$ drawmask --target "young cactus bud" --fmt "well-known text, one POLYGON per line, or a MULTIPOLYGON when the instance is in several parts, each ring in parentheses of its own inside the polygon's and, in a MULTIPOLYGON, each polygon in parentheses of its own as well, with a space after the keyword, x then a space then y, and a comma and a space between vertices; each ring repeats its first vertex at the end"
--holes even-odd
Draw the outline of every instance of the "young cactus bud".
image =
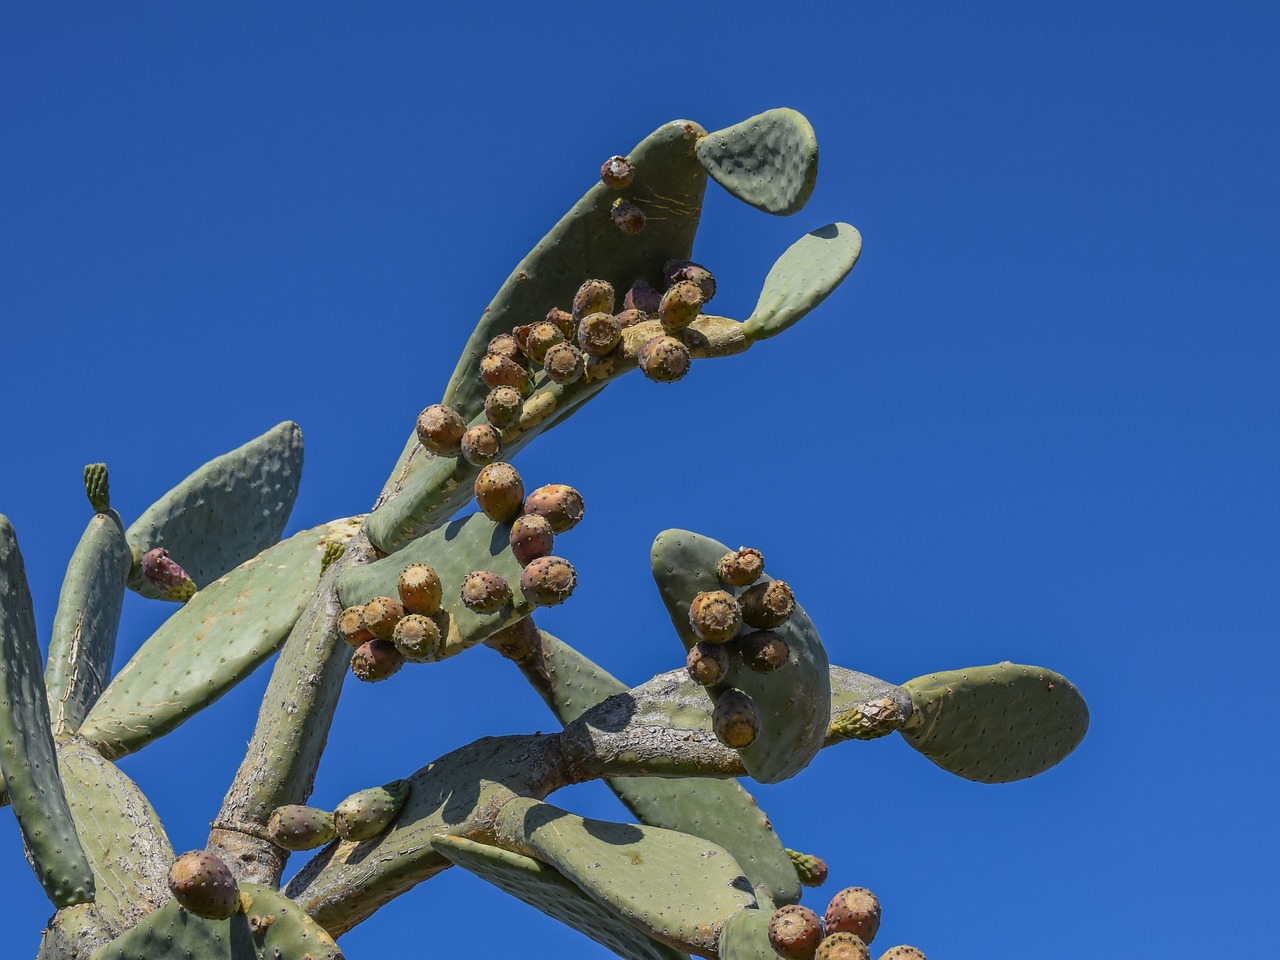
POLYGON ((484 643, 508 659, 518 662, 525 660, 540 647, 540 634, 530 615, 496 632, 486 639, 484 643))
POLYGON ((110 499, 108 469, 105 463, 87 464, 84 468, 84 482, 86 494, 93 509, 99 514, 106 514, 110 509, 110 499))
POLYGON ((373 639, 356 649, 351 658, 351 671, 359 680, 367 682, 376 682, 386 679, 400 670, 404 662, 404 657, 390 640, 373 639))
POLYGON ((624 157, 615 155, 606 160, 600 169, 600 180, 609 188, 615 190, 625 189, 633 180, 635 171, 633 165, 624 157))
POLYGON ((861 887, 849 887, 838 892, 829 903, 824 918, 828 933, 844 932, 856 935, 867 945, 872 942, 879 928, 881 920, 881 907, 879 901, 869 889, 861 887))
POLYGON ((460 591, 461 600, 467 608, 477 613, 494 613, 512 601, 512 592, 505 579, 498 574, 483 570, 472 572, 464 578, 460 591))
POLYGON ((345 642, 354 647, 358 647, 369 640, 374 639, 373 633, 364 625, 364 605, 345 608, 340 615, 338 623, 339 630, 345 642))
POLYGON ((484 406, 486 417, 493 426, 499 429, 504 429, 514 426, 519 420, 523 406, 523 399, 519 391, 512 387, 500 386, 491 390, 486 398, 484 406))
POLYGON ((682 281, 693 282, 699 289, 704 304, 712 300, 716 291, 716 284, 713 276, 704 266, 690 261, 669 261, 664 268, 664 282, 668 288, 682 281))
POLYGON ((196 916, 214 920, 228 920, 241 905, 236 879, 224 862, 213 854, 203 850, 194 850, 183 854, 175 860, 168 874, 168 885, 179 905, 196 916))
POLYGON ((690 648, 686 660, 686 669, 691 679, 704 686, 713 686, 722 682, 727 675, 729 667, 729 659, 725 648, 721 645, 700 641, 690 648))
POLYGON ((687 328, 697 317, 703 302, 702 294, 696 284, 688 281, 680 281, 668 289, 663 295, 658 312, 659 319, 664 330, 670 334, 675 334, 687 328))
POLYGON ((565 342, 565 336, 557 325, 546 320, 533 325, 529 332, 525 345, 525 349, 529 356, 535 363, 542 364, 549 348, 558 343, 565 342))
POLYGON ((496 460, 501 454, 503 445, 500 434, 491 424, 483 423, 471 427, 463 434, 461 442, 462 455, 467 462, 477 466, 483 466, 496 460))
POLYGON ((787 848, 786 852, 791 860, 801 884, 810 887, 819 887, 825 883, 829 873, 827 864, 820 857, 809 855, 787 848))
POLYGON ((611 206, 611 217, 616 227, 624 233, 631 235, 637 234, 643 230, 646 224, 646 216, 641 208, 632 201, 618 197, 611 206))
POLYGON ((665 383, 677 382, 687 374, 691 360, 688 348, 680 341, 670 336, 659 335, 650 339, 642 346, 638 356, 639 366, 644 376, 654 382, 665 383))
POLYGON ((425 615, 409 614, 397 623, 391 641, 406 661, 415 663, 429 662, 435 659, 441 640, 441 631, 433 619, 425 615))
POLYGON ((166 599, 178 602, 186 602, 198 591, 195 583, 180 565, 170 558, 168 550, 160 546, 144 554, 141 565, 144 577, 161 591, 166 599))
POLYGON ((767 630, 761 630, 747 634, 741 639, 739 648, 744 662, 751 670, 762 673, 767 673, 777 670, 787 662, 790 652, 789 646, 783 638, 775 632, 767 630))
POLYGON ((845 739, 870 740, 885 736, 902 727, 907 718, 902 707, 894 698, 886 696, 862 702, 831 718, 829 735, 845 739))
POLYGON ((487 465, 479 473, 474 484, 474 491, 477 503, 486 516, 497 522, 510 522, 520 515, 524 498, 524 488, 520 475, 509 463, 495 462, 487 465))
POLYGON ((554 533, 559 534, 571 529, 582 519, 584 512, 584 503, 580 493, 570 486, 559 484, 550 484, 536 489, 526 499, 524 505, 524 513, 542 516, 548 520, 554 533))
POLYGON ((647 314, 657 314, 662 298, 662 294, 645 280, 641 279, 635 282, 625 295, 623 305, 626 310, 636 309, 647 314))
POLYGON ((527 601, 538 606, 552 606, 560 604, 569 598, 576 586, 576 572, 571 564, 562 558, 551 556, 545 556, 531 561, 523 570, 520 583, 522 592, 527 601))
POLYGON ((719 741, 732 748, 740 749, 753 743, 759 734, 761 726, 761 716, 753 698, 741 691, 733 688, 723 691, 716 701, 712 716, 712 730, 719 741))
POLYGON ((328 568, 332 564, 342 557, 345 552, 346 545, 338 542, 328 542, 325 545, 321 561, 321 573, 323 574, 328 568))
POLYGON ((549 555, 554 545, 554 532, 550 522, 544 517, 537 514, 526 514, 517 518, 512 525, 509 541, 513 554, 522 567, 527 565, 535 559, 549 555))
POLYGON ((788 583, 776 580, 751 587, 738 598, 744 622, 758 629, 773 629, 784 623, 795 610, 794 596, 788 583))
POLYGON ((815 954, 815 960, 870 960, 870 953, 865 943, 854 934, 842 932, 827 935, 821 943, 815 954))
POLYGON ((926 960, 925 954, 916 947, 908 945, 898 945, 888 950, 880 956, 880 960, 926 960))
POLYGON ((306 805, 286 805, 277 808, 272 812, 267 825, 267 833, 273 843, 289 851, 305 851, 325 845, 336 836, 333 814, 306 805))
POLYGON ((572 318, 578 321, 589 315, 600 312, 612 314, 615 301, 615 291, 611 284, 603 280, 594 279, 585 281, 575 293, 572 304, 572 318))
POLYGON ((578 341, 584 353, 594 356, 604 356, 616 348, 621 339, 622 328, 617 319, 607 312, 590 313, 581 320, 578 330, 578 341))
POLYGON ((450 407, 443 404, 434 404, 425 408, 417 419, 416 430, 419 441, 426 450, 439 456, 456 457, 460 452, 460 442, 466 427, 460 415, 450 407))
POLYGON ((624 329, 646 321, 650 319, 649 314, 637 309, 632 308, 623 310, 621 313, 616 314, 614 318, 620 329, 624 329))
POLYGON ((405 611, 409 613, 429 616, 439 611, 443 596, 443 587, 437 572, 427 564, 418 563, 409 565, 402 569, 397 582, 397 591, 405 611))
POLYGON ((386 830, 399 812, 408 796, 411 786, 408 780, 396 780, 381 786, 360 791, 346 798, 334 810, 334 821, 338 835, 348 840, 357 841, 372 839, 386 830))
POLYGON ((366 629, 376 638, 382 640, 389 640, 399 619, 405 615, 405 609, 398 599, 387 597, 376 597, 365 603, 363 618, 366 629))
POLYGON ((762 553, 758 550, 744 546, 733 552, 728 553, 718 562, 717 573, 720 580, 727 584, 735 586, 747 586, 753 583, 764 573, 764 559, 762 553))
POLYGON ((517 363, 524 363, 524 354, 519 343, 511 333, 504 333, 496 336, 490 340, 487 349, 487 354, 505 357, 517 363))
POLYGON ((585 372, 585 362, 582 352, 570 343, 564 342, 552 345, 546 352, 543 362, 548 378, 557 384, 566 385, 576 382, 582 378, 585 372))
POLYGON ((702 641, 714 644, 722 644, 733 638, 742 626, 742 615, 737 602, 733 596, 724 590, 699 592, 690 604, 689 619, 694 631, 702 641))
POLYGON ((527 396, 532 390, 532 382, 529 372, 524 365, 506 356, 495 354, 488 354, 480 360, 480 372, 483 382, 491 389, 503 386, 511 387, 523 396, 527 396))
POLYGON ((778 908, 771 916, 768 927, 768 936, 770 944, 778 955, 786 960, 811 960, 823 937, 822 923, 814 911, 799 905, 793 904, 778 908))
POLYGON ((576 336, 576 320, 572 314, 559 308, 552 308, 545 317, 546 321, 552 323, 561 331, 566 341, 572 341, 576 336))

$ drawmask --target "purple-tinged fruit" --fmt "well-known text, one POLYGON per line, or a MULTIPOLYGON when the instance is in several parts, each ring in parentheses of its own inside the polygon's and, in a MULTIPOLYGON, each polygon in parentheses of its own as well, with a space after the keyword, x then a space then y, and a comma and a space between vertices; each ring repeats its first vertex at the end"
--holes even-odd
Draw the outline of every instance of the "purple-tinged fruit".
POLYGON ((289 851, 303 851, 313 849, 330 842, 336 835, 333 814, 307 805, 286 805, 277 808, 272 812, 267 825, 267 834, 273 843, 289 851))
POLYGON ((583 317, 578 327, 578 342, 583 352, 593 356, 603 356, 614 350, 620 341, 622 328, 617 320, 608 312, 594 312, 583 317))
POLYGON ((686 660, 686 669, 691 679, 698 684, 709 687, 721 683, 727 675, 729 667, 729 660, 725 647, 721 645, 700 641, 690 648, 686 660))
POLYGON ((520 583, 522 592, 527 601, 538 606, 552 606, 560 604, 569 598, 576 585, 576 571, 570 563, 562 558, 551 556, 544 556, 531 561, 523 570, 520 583))
POLYGON ((770 944, 778 955, 786 960, 811 960, 823 937, 822 923, 815 912, 803 906, 793 904, 778 908, 771 916, 768 927, 768 936, 770 944))
POLYGON ((334 818, 337 834, 347 840, 356 841, 369 840, 383 833, 390 825, 402 808, 411 788, 410 781, 401 779, 376 787, 360 791, 347 797, 335 808, 334 818))
POLYGON ((886 951, 878 960, 927 960, 925 954, 916 947, 908 945, 898 945, 886 951))
POLYGON ((540 633, 530 615, 496 632, 486 639, 484 643, 508 659, 518 662, 525 660, 539 649, 541 641, 540 633))
POLYGON ((454 457, 460 453, 460 442, 466 426, 460 415, 452 408, 443 404, 434 404, 425 408, 417 418, 416 429, 419 441, 426 450, 439 456, 454 457))
POLYGON ((238 911, 240 903, 239 892, 235 878, 224 862, 213 854, 203 850, 192 850, 178 857, 171 867, 168 876, 168 885, 179 905, 196 916, 213 920, 226 920, 238 911))
POLYGON ((687 328, 697 317, 703 302, 702 294, 696 284, 688 281, 681 281, 669 288, 663 295, 658 312, 658 317, 664 330, 670 334, 675 334, 687 328))
POLYGON ((511 522, 521 514, 524 497, 524 489, 521 477, 511 464, 503 462, 494 462, 483 467, 474 482, 474 491, 478 506, 490 520, 502 523, 511 522))
POLYGON ((504 333, 496 336, 489 341, 486 354, 506 357, 518 363, 524 363, 524 353, 519 343, 511 333, 504 333))
POLYGON ((712 300, 716 291, 716 284, 713 276, 704 266, 690 261, 671 261, 664 267, 664 279, 666 286, 670 287, 682 281, 689 281, 698 286, 704 304, 712 300))
POLYGON ((498 574, 488 571, 473 571, 464 578, 460 591, 461 600, 470 611, 483 614, 496 612, 512 601, 512 591, 506 580, 498 574))
POLYGON ((544 368, 549 379, 557 384, 566 385, 574 383, 581 379, 585 373, 585 362, 582 352, 571 343, 563 342, 552 345, 547 351, 543 360, 544 368))
POLYGON ((160 590, 167 600, 186 603, 197 591, 196 584, 181 566, 170 557, 168 550, 162 547, 157 547, 147 552, 142 558, 141 565, 143 574, 147 581, 160 590))
POLYGON ((522 567, 527 565, 535 559, 549 555, 554 545, 554 531, 548 519, 538 514, 528 513, 517 518, 512 525, 509 541, 513 554, 522 567))
POLYGON ((404 662, 404 657, 390 640, 373 639, 367 642, 355 650, 351 659, 351 671, 359 680, 367 682, 378 682, 391 676, 400 670, 404 662))
POLYGON ((602 312, 612 314, 615 302, 615 292, 613 286, 605 280, 593 279, 584 282, 575 293, 572 304, 572 315, 576 322, 591 314, 602 312))
POLYGON ((600 169, 600 180, 609 188, 615 190, 621 190, 630 185, 634 177, 635 171, 633 165, 624 157, 615 155, 606 160, 600 169))
MULTIPOLYGON (((487 354, 480 360, 480 372, 483 382, 491 389, 504 386, 513 388, 523 396, 527 396, 532 391, 532 380, 525 366, 509 357, 497 354, 487 354)), ((459 442, 462 435, 459 431, 459 442)))
POLYGON ((747 590, 738 598, 744 622, 758 629, 773 629, 784 623, 795 610, 794 596, 788 584, 782 581, 775 580, 755 585, 747 590))
POLYGON ((719 579, 724 583, 735 586, 747 586, 755 582, 764 573, 764 559, 762 553, 758 550, 744 546, 733 552, 728 553, 718 562, 717 571, 719 579))
POLYGON ((532 325, 525 343, 526 352, 534 362, 540 364, 544 363, 546 352, 555 344, 565 342, 565 335, 556 324, 546 321, 542 321, 532 325))
POLYGON ((815 954, 815 960, 870 960, 870 953, 865 943, 855 934, 844 932, 831 933, 823 939, 815 954))
POLYGON ((648 321, 651 317, 646 313, 638 309, 630 308, 616 314, 614 318, 620 329, 625 329, 636 324, 648 321))
POLYGON ((344 609, 340 615, 338 623, 339 630, 345 642, 354 647, 358 647, 374 637, 373 633, 364 625, 364 605, 348 607, 344 609))
POLYGON ((500 386, 492 389, 486 397, 484 408, 486 417, 492 425, 499 429, 504 429, 514 426, 519 420, 523 407, 523 398, 517 389, 507 386, 500 386))
POLYGON ((441 632, 435 621, 430 617, 417 614, 408 614, 397 623, 391 641, 406 661, 416 663, 433 661, 436 657, 441 639, 441 632))
POLYGON ((375 639, 389 640, 399 619, 405 615, 405 608, 398 599, 387 597, 376 597, 364 604, 363 624, 375 639))
POLYGON ((503 446, 500 433, 490 424, 484 423, 470 427, 463 435, 461 443, 462 455, 467 462, 477 466, 483 466, 496 460, 501 454, 503 446))
POLYGON ((443 597, 443 587, 437 572, 425 563, 414 563, 403 568, 397 580, 397 590, 405 611, 409 613, 429 616, 439 611, 443 597))
POLYGON ((635 282, 625 295, 623 305, 626 310, 636 309, 648 314, 656 314, 659 309, 662 297, 662 293, 641 278, 635 282))
POLYGON ((632 201, 618 197, 611 206, 611 217, 615 225, 624 233, 631 235, 637 234, 643 230, 646 224, 646 216, 641 208, 632 201))
POLYGON ((857 935, 866 945, 872 942, 879 928, 881 920, 881 907, 879 901, 869 889, 861 887, 849 887, 838 892, 829 903, 824 917, 826 929, 830 933, 842 932, 857 935))
POLYGON ((682 342, 671 336, 660 335, 650 339, 642 346, 638 356, 639 366, 644 376, 654 382, 665 383, 675 382, 683 378, 687 373, 691 362, 689 350, 682 342))
POLYGON ((524 505, 524 513, 538 515, 548 520, 554 533, 559 534, 567 531, 580 522, 584 514, 584 504, 581 494, 574 488, 561 484, 548 484, 534 490, 526 499, 524 505))
POLYGON ((801 884, 810 887, 819 887, 825 883, 828 877, 828 867, 824 860, 814 855, 809 855, 787 848, 786 852, 791 860, 801 884))
POLYGON ((788 660, 790 653, 789 645, 780 635, 770 630, 759 630, 744 635, 739 642, 739 647, 743 661, 751 670, 761 673, 773 672, 783 666, 788 660))
POLYGON ((722 692, 716 701, 712 716, 712 730, 719 741, 732 748, 740 749, 750 745, 758 737, 761 727, 761 717, 758 707, 749 695, 740 690, 731 688, 722 692))
POLYGON ((725 590, 699 592, 692 600, 689 612, 689 620, 694 631, 702 641, 714 644, 722 644, 732 639, 742 626, 742 614, 734 597, 725 590))
POLYGON ((576 320, 572 314, 560 308, 552 308, 545 317, 546 321, 554 324, 562 333, 566 341, 572 341, 576 336, 576 320))

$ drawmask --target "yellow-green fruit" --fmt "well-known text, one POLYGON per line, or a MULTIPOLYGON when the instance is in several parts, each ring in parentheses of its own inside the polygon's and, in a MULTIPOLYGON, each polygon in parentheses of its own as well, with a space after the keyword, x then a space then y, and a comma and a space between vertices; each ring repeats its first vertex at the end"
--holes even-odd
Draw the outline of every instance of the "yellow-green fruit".
POLYGON ((565 336, 558 326, 551 322, 543 321, 532 325, 524 345, 525 351, 535 363, 543 364, 547 350, 552 346, 565 341, 565 336))
POLYGON ((240 902, 236 880, 224 862, 213 854, 203 850, 195 850, 185 853, 176 859, 168 873, 168 885, 179 905, 194 915, 207 919, 226 920, 238 910, 240 902))
POLYGON ((334 820, 338 835, 348 840, 357 841, 372 839, 386 830, 399 812, 408 796, 411 784, 406 780, 396 780, 382 786, 360 791, 346 798, 334 810, 334 820))
POLYGON ((526 499, 524 505, 524 513, 539 515, 548 520, 555 534, 559 534, 569 530, 581 520, 584 514, 584 502, 580 493, 572 487, 561 484, 548 484, 533 491, 526 499))
POLYGON ((870 960, 870 953, 866 945, 857 935, 840 932, 831 934, 824 938, 815 954, 815 960, 870 960))
POLYGON ((487 349, 487 353, 506 357, 518 363, 522 363, 524 358, 523 352, 516 338, 511 333, 504 333, 496 336, 490 340, 487 349))
POLYGON ((691 602, 689 614, 690 623, 694 631, 701 640, 713 644, 725 643, 736 635, 742 624, 742 614, 734 597, 725 590, 699 592, 691 602))
POLYGON ((578 341, 583 352, 593 356, 604 356, 616 348, 621 339, 622 326, 610 313, 603 312, 590 313, 582 319, 578 328, 578 341))
POLYGON ((917 948, 909 945, 898 945, 886 951, 878 960, 926 960, 925 954, 917 948))
POLYGON ((722 582, 735 586, 747 586, 753 583, 764 573, 764 559, 762 553, 758 550, 744 546, 735 551, 728 553, 718 562, 717 575, 722 582))
POLYGON ((474 571, 464 578, 460 591, 460 597, 467 608, 478 613, 495 613, 512 600, 512 593, 509 585, 503 577, 490 571, 474 571))
POLYGON ((440 645, 441 637, 440 629, 434 620, 425 615, 411 614, 401 619, 397 624, 391 641, 407 662, 428 662, 435 659, 440 645))
POLYGON ((566 385, 576 382, 582 378, 585 372, 585 362, 582 352, 572 344, 563 342, 552 345, 546 352, 543 363, 548 379, 557 384, 566 385))
POLYGON ((540 606, 552 606, 565 602, 576 587, 576 572, 571 564, 562 558, 550 556, 545 556, 531 561, 522 572, 520 584, 523 595, 530 603, 540 606))
POLYGON ((510 522, 520 515, 523 506, 524 488, 520 475, 510 463, 496 462, 486 465, 479 473, 474 484, 474 491, 478 506, 490 520, 502 523, 510 522))
POLYGON ((365 603, 363 618, 366 629, 376 638, 382 640, 389 640, 399 619, 405 615, 405 608, 398 599, 387 597, 376 597, 365 603))
POLYGON ((548 313, 545 319, 556 326, 562 333, 566 341, 572 341, 576 336, 576 320, 572 314, 559 308, 552 308, 548 313))
POLYGON ((575 320, 580 320, 591 314, 602 312, 612 314, 615 300, 615 291, 611 284, 603 280, 587 280, 579 288, 575 294, 572 305, 572 315, 575 320))
POLYGON ((879 901, 869 889, 861 887, 849 887, 838 892, 829 903, 824 918, 826 928, 829 933, 841 932, 855 934, 867 945, 872 942, 879 928, 881 920, 881 907, 879 901))
POLYGON ((503 445, 500 434, 491 424, 483 423, 469 428, 463 435, 461 442, 462 456, 471 464, 481 466, 495 461, 501 454, 503 445))
POLYGON ((405 611, 409 613, 429 616, 439 611, 443 597, 443 587, 437 572, 429 565, 422 563, 408 565, 402 569, 397 582, 397 591, 405 611))
POLYGON ((762 673, 772 672, 785 664, 790 654, 789 644, 778 634, 769 630, 760 630, 744 635, 739 642, 739 649, 744 663, 754 671, 762 673))
POLYGON ((554 546, 554 532, 550 522, 544 517, 537 514, 524 514, 513 522, 509 537, 509 542, 514 556, 521 566, 525 566, 535 559, 549 555, 554 546))
POLYGON ((732 688, 722 692, 717 699, 713 710, 712 721, 713 732, 720 741, 731 748, 738 749, 748 746, 758 737, 761 726, 761 715, 753 699, 742 691, 732 688))
POLYGON ((675 382, 683 378, 688 372, 691 361, 689 350, 681 341, 671 336, 660 335, 647 340, 638 353, 638 364, 645 377, 655 382, 666 383, 675 382))
POLYGON ((755 585, 743 593, 738 599, 742 612, 743 621, 749 625, 758 629, 771 629, 780 626, 791 616, 795 608, 794 596, 788 584, 782 581, 777 580, 755 585))
POLYGON ((434 404, 427 407, 420 413, 416 425, 416 430, 419 441, 423 447, 433 454, 450 457, 457 456, 460 451, 460 442, 466 426, 460 415, 450 407, 443 404, 434 404))
POLYGON ((345 608, 340 615, 338 623, 339 630, 345 642, 354 647, 358 647, 374 637, 373 633, 364 625, 364 605, 345 608))
POLYGON ((484 408, 487 420, 497 428, 505 429, 515 425, 519 420, 523 407, 523 397, 514 387, 500 386, 492 389, 486 397, 484 408))
POLYGON ((367 642, 356 649, 351 658, 351 671, 361 681, 370 682, 378 682, 395 674, 403 666, 404 658, 391 640, 374 639, 367 642))
POLYGON ((663 328, 667 333, 674 334, 686 329, 697 317, 703 302, 703 296, 697 285, 689 281, 680 281, 669 288, 663 295, 658 312, 659 319, 663 328))
POLYGON ((785 960, 812 960, 823 937, 822 923, 814 911, 799 905, 792 904, 778 908, 771 916, 768 927, 768 938, 775 952, 785 960))
POLYGON ((333 814, 307 805, 286 805, 277 808, 273 811, 267 825, 267 833, 273 843, 289 851, 302 851, 316 848, 330 842, 336 835, 333 814))
POLYGON ((686 660, 686 669, 691 679, 703 686, 713 686, 723 681, 728 672, 729 660, 724 646, 701 641, 690 648, 686 660))

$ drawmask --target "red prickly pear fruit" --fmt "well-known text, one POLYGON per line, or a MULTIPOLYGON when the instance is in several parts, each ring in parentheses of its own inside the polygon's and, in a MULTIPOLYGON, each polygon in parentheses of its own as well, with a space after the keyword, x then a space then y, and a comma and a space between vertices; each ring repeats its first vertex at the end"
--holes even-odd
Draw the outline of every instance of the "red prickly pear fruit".
POLYGON ((460 591, 460 596, 465 606, 470 610, 477 613, 494 613, 512 601, 512 592, 506 580, 498 574, 483 570, 472 572, 464 578, 460 591))
POLYGON ((504 386, 513 388, 523 396, 527 396, 532 391, 532 382, 529 372, 524 365, 506 356, 498 354, 487 354, 480 360, 480 374, 483 381, 490 389, 504 386))
POLYGON ((823 937, 822 923, 815 912, 803 906, 793 904, 778 908, 772 915, 768 925, 768 936, 770 944, 778 955, 786 960, 812 960, 823 937))
POLYGON ((575 293, 572 304, 572 317, 576 322, 589 315, 602 312, 612 314, 615 301, 615 290, 609 282, 597 279, 592 279, 584 282, 575 293))
POLYGON ((434 404, 425 408, 417 418, 416 429, 419 441, 426 450, 439 456, 456 457, 460 451, 460 442, 467 425, 454 409, 444 404, 434 404))
POLYGON ((793 593, 788 584, 779 580, 774 580, 751 587, 738 598, 744 622, 758 629, 772 629, 778 627, 788 619, 794 611, 796 605, 793 593))
POLYGON ((761 715, 753 699, 742 691, 732 688, 722 692, 716 701, 712 716, 713 731, 718 739, 727 746, 738 749, 748 746, 758 737, 761 726, 761 715))
POLYGON ((602 166, 600 172, 600 180, 609 188, 615 190, 622 190, 631 184, 635 173, 634 166, 624 157, 615 155, 607 159, 602 166))
POLYGON ((367 682, 376 682, 386 679, 400 670, 404 662, 404 657, 390 640, 373 639, 356 649, 351 658, 351 671, 359 680, 367 682))
POLYGON ((204 850, 192 850, 178 857, 172 865, 168 875, 168 885, 179 905, 193 915, 212 920, 226 920, 236 913, 241 903, 236 880, 230 870, 220 858, 204 850))
POLYGON ((483 466, 496 460, 501 454, 503 445, 500 434, 491 424, 483 423, 471 427, 463 434, 461 445, 463 458, 469 463, 476 466, 483 466))
POLYGON ((392 636, 392 643, 407 662, 428 662, 434 660, 439 649, 441 638, 441 631, 433 619, 425 615, 409 614, 398 622, 392 636))
POLYGON ((369 640, 374 639, 373 633, 364 625, 364 605, 345 608, 340 615, 338 624, 339 630, 345 642, 354 647, 358 647, 369 640))
POLYGON ((721 645, 700 641, 690 648, 686 660, 686 669, 691 679, 701 685, 710 687, 718 684, 724 680, 728 673, 729 661, 725 648, 721 645))
POLYGON ((576 571, 570 563, 562 558, 551 556, 544 556, 531 561, 523 570, 520 583, 522 592, 527 601, 538 606, 552 606, 560 604, 569 598, 576 586, 576 571))
POLYGON ((523 509, 525 514, 533 514, 541 516, 548 520, 554 533, 559 534, 567 531, 580 522, 584 514, 584 504, 581 494, 574 488, 561 484, 548 484, 536 489, 526 498, 523 509))
POLYGON ((703 302, 702 295, 696 284, 688 281, 681 281, 669 288, 663 295, 658 312, 658 316, 664 330, 669 334, 675 334, 687 328, 697 317, 703 302))
POLYGON ((517 363, 524 363, 524 353, 517 339, 511 333, 504 333, 496 336, 489 341, 486 354, 506 357, 517 363))
POLYGON ((398 599, 387 597, 375 597, 364 605, 364 625, 375 638, 382 640, 389 640, 394 630, 395 625, 405 614, 405 609, 398 599))
POLYGON ((397 580, 397 591, 404 608, 408 613, 429 616, 439 611, 443 596, 443 587, 437 572, 425 563, 414 563, 403 568, 397 580))
POLYGON ((790 652, 789 646, 781 636, 770 630, 759 630, 743 636, 739 642, 739 648, 744 662, 751 670, 762 673, 774 672, 787 662, 790 652))
POLYGON ((611 206, 611 217, 615 225, 624 233, 631 235, 637 234, 643 230, 646 224, 646 216, 641 208, 631 201, 618 197, 611 206))
POLYGON ((655 382, 664 383, 676 382, 687 374, 691 360, 688 348, 680 341, 670 336, 659 335, 646 341, 639 352, 638 361, 641 370, 645 377, 655 382))
POLYGON ((486 645, 500 653, 504 657, 518 662, 525 660, 539 649, 541 641, 539 630, 534 623, 532 617, 528 616, 494 633, 484 641, 486 645))
POLYGON ((666 286, 670 287, 682 281, 689 281, 698 286, 704 304, 712 300, 716 291, 716 284, 713 275, 702 265, 689 261, 669 261, 664 268, 664 279, 666 286))
POLYGON ((149 582, 160 590, 168 600, 179 602, 187 602, 198 590, 193 580, 179 564, 170 558, 169 551, 161 546, 147 552, 143 557, 141 563, 143 575, 149 582))
POLYGON ((543 362, 548 378, 557 384, 566 385, 576 382, 581 379, 585 373, 585 361, 582 353, 578 348, 567 342, 553 344, 546 352, 543 362))
POLYGON ((510 522, 521 514, 524 497, 524 487, 520 475, 511 464, 503 462, 493 462, 482 468, 474 483, 474 491, 478 506, 490 520, 503 523, 510 522))
POLYGON ((927 960, 925 954, 916 947, 908 945, 898 945, 888 950, 880 956, 880 960, 927 960))
POLYGON ((306 851, 326 844, 336 837, 333 814, 307 805, 286 805, 277 808, 272 812, 267 825, 267 834, 273 843, 289 851, 306 851))
POLYGON ((541 515, 529 513, 518 517, 512 524, 509 541, 513 554, 522 567, 527 565, 535 559, 549 555, 554 545, 554 531, 550 522, 541 515))
POLYGON ((878 931, 881 920, 881 904, 869 889, 861 887, 849 887, 838 892, 829 903, 824 917, 826 929, 830 933, 844 932, 856 935, 866 944, 870 944, 878 931))
POLYGON ((555 325, 561 332, 567 341, 572 341, 576 336, 576 319, 571 313, 559 308, 552 308, 548 313, 545 320, 555 325))
POLYGON ((614 350, 620 341, 622 328, 617 319, 607 312, 597 312, 586 315, 581 321, 578 330, 578 342, 583 352, 593 356, 603 356, 614 350))
POLYGON ((624 329, 646 321, 650 319, 648 314, 638 309, 630 308, 616 314, 614 318, 620 329, 624 329))
POLYGON ((486 397, 484 406, 486 417, 493 426, 499 429, 506 429, 518 423, 523 407, 523 399, 519 391, 512 387, 500 386, 492 389, 486 397))
POLYGON ((819 946, 814 956, 815 960, 870 960, 870 953, 865 943, 856 935, 845 932, 838 932, 827 935, 819 946))
POLYGON ((536 363, 543 364, 548 350, 555 344, 565 342, 565 336, 556 324, 546 321, 541 321, 532 325, 525 343, 525 349, 530 358, 536 363))
POLYGON ((742 626, 742 614, 734 597, 725 590, 699 592, 692 600, 689 612, 689 620, 694 631, 702 641, 714 644, 721 644, 731 640, 742 626))
POLYGON ((648 314, 656 314, 659 309, 662 297, 662 293, 656 289, 645 280, 641 279, 635 282, 625 295, 623 305, 626 310, 636 309, 648 314))
POLYGON ((762 553, 758 550, 744 546, 733 552, 728 553, 718 562, 717 575, 722 582, 735 586, 747 586, 753 583, 764 573, 764 559, 762 553))

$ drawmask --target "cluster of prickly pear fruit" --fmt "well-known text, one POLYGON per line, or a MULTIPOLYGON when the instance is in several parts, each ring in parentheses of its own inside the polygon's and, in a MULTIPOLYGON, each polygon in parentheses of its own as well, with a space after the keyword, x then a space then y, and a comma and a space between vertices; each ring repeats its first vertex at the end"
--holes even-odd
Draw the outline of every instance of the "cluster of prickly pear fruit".
MULTIPOLYGON (((879 930, 881 919, 880 901, 865 887, 849 887, 838 892, 829 903, 821 919, 814 911, 797 904, 784 905, 773 912, 768 923, 768 940, 775 953, 784 960, 870 960, 869 946, 879 930)), ((924 953, 909 945, 898 945, 881 955, 880 960, 925 960, 924 953)))

